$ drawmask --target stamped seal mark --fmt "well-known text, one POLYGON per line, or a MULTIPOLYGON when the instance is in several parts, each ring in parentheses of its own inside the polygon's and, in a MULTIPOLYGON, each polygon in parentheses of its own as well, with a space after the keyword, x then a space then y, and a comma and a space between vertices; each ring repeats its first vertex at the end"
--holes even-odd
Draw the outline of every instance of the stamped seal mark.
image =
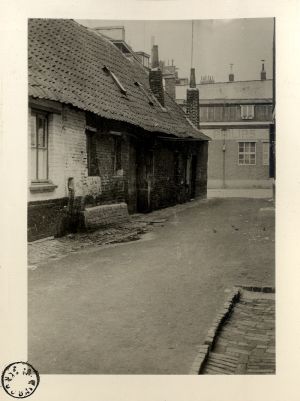
POLYGON ((25 398, 31 395, 36 389, 39 384, 40 379, 38 371, 31 365, 26 362, 16 362, 8 365, 4 370, 1 377, 1 383, 6 393, 11 396, 15 398, 25 398))

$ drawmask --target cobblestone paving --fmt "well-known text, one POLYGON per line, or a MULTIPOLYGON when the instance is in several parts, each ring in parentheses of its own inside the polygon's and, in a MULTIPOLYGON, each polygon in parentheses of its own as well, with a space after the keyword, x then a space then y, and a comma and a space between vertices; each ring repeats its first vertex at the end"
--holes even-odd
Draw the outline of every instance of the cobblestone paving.
POLYGON ((93 232, 72 234, 59 238, 48 238, 32 242, 28 244, 28 264, 30 270, 34 270, 39 265, 45 263, 49 260, 58 260, 70 253, 78 251, 89 246, 103 246, 115 243, 119 243, 133 241, 140 239, 142 235, 152 230, 153 226, 163 226, 169 217, 177 213, 208 201, 205 200, 196 200, 185 204, 181 204, 168 208, 155 211, 149 214, 136 214, 131 216, 129 222, 105 229, 97 230, 93 232))
POLYGON ((36 265, 45 262, 50 259, 56 260, 61 258, 68 254, 93 245, 97 245, 102 246, 114 243, 118 243, 132 241, 139 239, 141 235, 150 230, 146 228, 147 223, 136 223, 130 222, 128 224, 88 233, 80 233, 72 234, 59 238, 48 238, 44 240, 31 243, 28 244, 28 259, 29 269, 35 269, 36 265))
POLYGON ((235 306, 232 314, 219 333, 213 352, 210 352, 202 374, 275 374, 275 295, 262 293, 243 291, 240 301, 235 306))

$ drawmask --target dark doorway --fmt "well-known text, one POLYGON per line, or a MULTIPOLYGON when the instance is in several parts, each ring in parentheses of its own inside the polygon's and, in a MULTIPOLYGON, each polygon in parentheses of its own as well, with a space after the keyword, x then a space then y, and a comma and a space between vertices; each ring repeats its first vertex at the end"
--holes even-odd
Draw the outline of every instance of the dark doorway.
POLYGON ((152 210, 151 205, 151 194, 153 178, 153 151, 143 150, 137 153, 137 211, 143 213, 149 212, 152 210))
POLYGON ((196 155, 192 155, 191 166, 191 178, 190 189, 191 187, 190 196, 191 198, 195 198, 196 192, 196 185, 197 167, 197 157, 196 155))

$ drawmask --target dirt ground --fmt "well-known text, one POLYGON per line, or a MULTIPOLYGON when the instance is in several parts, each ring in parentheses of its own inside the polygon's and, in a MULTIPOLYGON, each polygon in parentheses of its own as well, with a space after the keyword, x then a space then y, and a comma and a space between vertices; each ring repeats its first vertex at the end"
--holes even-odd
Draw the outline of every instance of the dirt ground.
POLYGON ((57 257, 45 257, 29 270, 28 282, 29 308, 28 324, 29 360, 43 374, 64 374, 187 374, 195 357, 197 346, 202 344, 217 311, 223 304, 229 289, 238 284, 274 286, 275 274, 275 256, 274 209, 271 201, 260 199, 227 198, 201 201, 163 210, 144 217, 137 216, 136 220, 157 221, 151 224, 152 230, 142 236, 141 240, 103 246, 93 244, 67 252, 68 247, 57 257))

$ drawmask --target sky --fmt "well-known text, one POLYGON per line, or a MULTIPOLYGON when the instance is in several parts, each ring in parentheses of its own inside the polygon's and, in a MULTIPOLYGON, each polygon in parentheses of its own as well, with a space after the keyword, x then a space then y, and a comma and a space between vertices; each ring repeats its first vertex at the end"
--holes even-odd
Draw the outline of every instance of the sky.
POLYGON ((251 80, 260 79, 261 59, 265 59, 265 69, 267 73, 267 79, 272 77, 273 18, 252 19, 210 20, 187 20, 153 21, 149 20, 145 21, 137 20, 133 21, 111 20, 76 20, 83 25, 90 27, 125 26, 125 41, 136 51, 142 50, 151 55, 152 36, 159 49, 159 58, 167 63, 173 59, 178 69, 179 77, 188 77, 192 62, 196 72, 196 80, 200 83, 200 77, 206 75, 212 75, 216 82, 227 81, 231 63, 236 80, 251 80))

